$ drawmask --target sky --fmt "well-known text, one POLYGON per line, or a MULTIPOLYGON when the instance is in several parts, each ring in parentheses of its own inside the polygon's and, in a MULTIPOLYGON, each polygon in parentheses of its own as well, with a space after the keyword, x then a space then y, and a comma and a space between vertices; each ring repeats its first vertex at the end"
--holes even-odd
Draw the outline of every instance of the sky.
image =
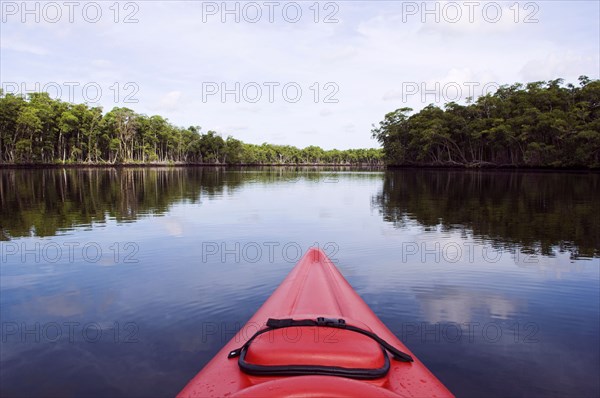
POLYGON ((246 142, 345 149, 380 146, 371 136, 372 125, 380 122, 386 113, 402 107, 412 107, 415 112, 431 103, 441 106, 452 101, 466 104, 466 98, 492 92, 498 85, 563 78, 575 84, 579 75, 600 78, 600 1, 447 2, 377 1, 259 1, 255 2, 147 1, 66 1, 44 2, 0 1, 0 81, 5 93, 47 92, 54 98, 103 107, 105 111, 124 106, 146 115, 160 114, 177 126, 200 126, 203 132, 213 130, 225 137, 231 135, 246 142))

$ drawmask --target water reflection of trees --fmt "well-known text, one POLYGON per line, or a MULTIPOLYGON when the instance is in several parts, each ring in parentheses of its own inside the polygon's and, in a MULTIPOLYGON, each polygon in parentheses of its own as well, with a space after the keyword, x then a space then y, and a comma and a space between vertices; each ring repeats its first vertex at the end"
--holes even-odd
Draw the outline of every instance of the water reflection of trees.
POLYGON ((549 255, 556 249, 569 252, 574 256, 600 256, 600 225, 598 211, 600 207, 600 175, 581 173, 479 172, 423 170, 396 170, 386 172, 382 191, 373 198, 373 203, 380 211, 385 221, 391 222, 400 227, 413 220, 425 227, 441 226, 445 230, 461 230, 474 233, 475 237, 491 240, 495 245, 505 247, 519 247, 526 252, 534 252, 549 255))
POLYGON ((109 218, 122 222, 131 221, 148 214, 164 214, 172 203, 184 200, 194 203, 200 201, 203 196, 211 197, 236 188, 241 182, 234 179, 225 180, 223 169, 186 168, 138 169, 101 169, 92 168, 86 169, 3 170, 0 173, 0 216, 3 241, 14 237, 34 235, 41 236, 52 236, 61 230, 104 222, 109 218))
MULTIPOLYGON (((0 240, 32 235, 41 236, 52 236, 62 231, 75 227, 103 223, 109 218, 121 222, 133 221, 143 216, 164 214, 172 204, 184 201, 191 203, 200 203, 205 199, 232 194, 243 184, 254 183, 294 183, 301 180, 317 182, 336 177, 337 173, 350 170, 346 167, 319 168, 318 167, 272 167, 235 169, 214 167, 154 168, 96 168, 38 169, 0 169, 0 240)), ((380 178, 380 174, 370 174, 374 178, 380 178)), ((366 174, 362 178, 370 176, 366 174)))

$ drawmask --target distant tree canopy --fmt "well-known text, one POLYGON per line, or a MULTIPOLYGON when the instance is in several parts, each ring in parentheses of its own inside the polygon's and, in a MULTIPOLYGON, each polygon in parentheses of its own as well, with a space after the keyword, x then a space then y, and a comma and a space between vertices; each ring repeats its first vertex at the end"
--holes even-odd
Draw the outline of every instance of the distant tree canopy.
POLYGON ((202 134, 198 125, 185 128, 175 126, 163 117, 138 114, 131 109, 116 107, 104 114, 101 107, 91 107, 86 104, 73 104, 53 99, 46 93, 31 93, 27 98, 12 94, 4 94, 0 88, 0 163, 57 163, 61 164, 76 163, 170 163, 249 164, 313 164, 320 163, 382 165, 383 153, 381 149, 324 150, 316 145, 300 149, 295 147, 267 144, 257 145, 245 143, 232 137, 223 138, 212 130, 202 134))
POLYGON ((495 93, 481 96, 474 103, 470 98, 466 106, 451 102, 445 105, 445 109, 430 105, 410 116, 411 108, 401 108, 387 114, 382 122, 372 130, 372 135, 382 144, 387 164, 398 165, 501 166, 554 167, 579 167, 600 168, 600 80, 591 80, 585 76, 580 76, 578 86, 571 84, 563 85, 563 79, 501 86, 495 93))

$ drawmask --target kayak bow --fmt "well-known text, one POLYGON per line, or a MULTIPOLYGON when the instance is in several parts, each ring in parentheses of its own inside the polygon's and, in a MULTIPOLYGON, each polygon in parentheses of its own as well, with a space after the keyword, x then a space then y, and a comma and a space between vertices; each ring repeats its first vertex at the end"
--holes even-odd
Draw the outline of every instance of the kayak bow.
POLYGON ((248 322, 188 384, 180 393, 178 397, 263 397, 267 396, 288 397, 342 397, 355 396, 410 397, 452 397, 451 393, 399 340, 381 321, 353 289, 326 255, 319 249, 311 248, 303 257, 272 295, 248 322))

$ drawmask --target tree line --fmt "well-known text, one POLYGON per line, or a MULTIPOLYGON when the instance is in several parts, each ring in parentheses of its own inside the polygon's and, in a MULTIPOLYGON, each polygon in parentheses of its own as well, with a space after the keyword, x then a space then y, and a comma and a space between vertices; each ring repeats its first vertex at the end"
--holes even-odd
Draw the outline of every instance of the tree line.
POLYGON ((212 130, 202 134, 200 126, 178 127, 159 115, 148 116, 123 107, 116 107, 104 114, 101 107, 84 104, 73 104, 52 98, 46 93, 32 93, 25 97, 13 94, 4 94, 0 88, 0 163, 82 164, 156 163, 225 164, 356 164, 378 165, 383 163, 383 153, 381 149, 325 150, 317 146, 311 146, 301 149, 292 146, 267 144, 258 145, 245 143, 230 136, 225 139, 212 130))
POLYGON ((382 144, 386 163, 396 165, 427 165, 479 167, 483 166, 600 168, 600 80, 592 80, 585 76, 580 76, 578 86, 571 84, 564 85, 563 79, 500 86, 497 91, 477 98, 468 98, 466 106, 452 102, 445 104, 444 110, 432 104, 411 115, 412 109, 405 107, 386 114, 384 120, 372 129, 372 136, 382 144))

